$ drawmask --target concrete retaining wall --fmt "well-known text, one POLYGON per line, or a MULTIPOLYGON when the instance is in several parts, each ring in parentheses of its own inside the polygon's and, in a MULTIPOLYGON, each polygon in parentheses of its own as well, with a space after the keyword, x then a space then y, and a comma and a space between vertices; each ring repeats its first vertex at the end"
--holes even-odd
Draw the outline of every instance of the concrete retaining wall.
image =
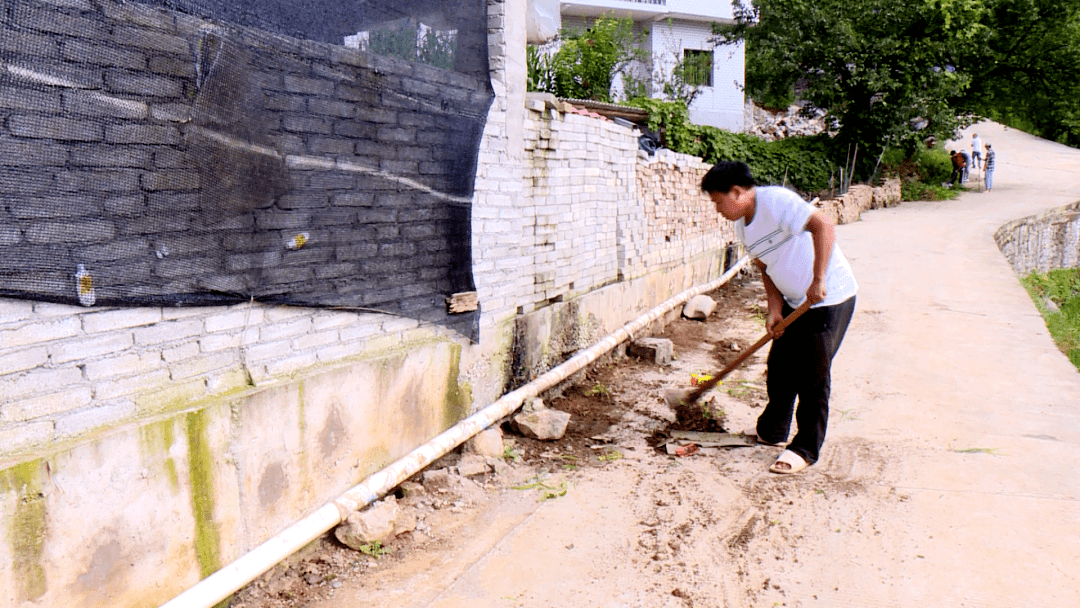
POLYGON ((995 239, 999 248, 1008 260, 1017 274, 1023 276, 1036 271, 1045 273, 1053 269, 1080 267, 1080 202, 1005 224, 995 232, 995 239))

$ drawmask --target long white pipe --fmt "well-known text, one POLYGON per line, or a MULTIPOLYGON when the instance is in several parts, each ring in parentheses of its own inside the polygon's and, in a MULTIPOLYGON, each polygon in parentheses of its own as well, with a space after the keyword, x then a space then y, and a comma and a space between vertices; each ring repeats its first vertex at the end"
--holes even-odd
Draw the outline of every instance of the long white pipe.
POLYGON ((520 408, 526 401, 555 386, 595 361, 691 297, 714 290, 730 280, 749 260, 744 256, 730 269, 714 281, 687 290, 667 300, 524 386, 510 392, 385 468, 372 475, 334 500, 205 579, 165 604, 160 608, 211 608, 250 582, 343 521, 353 512, 370 504, 470 438, 520 408))

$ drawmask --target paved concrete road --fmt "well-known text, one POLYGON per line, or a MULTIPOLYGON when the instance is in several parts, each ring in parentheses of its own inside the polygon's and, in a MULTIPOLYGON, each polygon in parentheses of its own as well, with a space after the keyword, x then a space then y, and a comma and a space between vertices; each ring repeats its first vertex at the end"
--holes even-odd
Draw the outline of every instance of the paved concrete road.
POLYGON ((1080 475, 1076 474, 1080 444, 1080 375, 1053 343, 1043 321, 993 241, 994 230, 1006 222, 1080 200, 1080 152, 987 122, 968 129, 960 145, 967 145, 973 129, 998 152, 993 192, 972 192, 948 203, 906 203, 899 208, 870 212, 858 223, 840 227, 840 239, 860 280, 858 330, 851 333, 837 360, 836 400, 858 409, 858 420, 834 424, 831 441, 857 436, 876 441, 906 440, 922 447, 909 453, 894 484, 909 491, 916 511, 911 520, 898 527, 896 542, 920 545, 920 558, 889 574, 866 572, 865 593, 881 606, 889 598, 929 601, 928 606, 1080 606, 1080 475), (884 580, 911 582, 901 590, 879 584, 884 580))
POLYGON ((328 606, 819 606, 970 607, 1080 606, 1080 375, 1055 347, 1040 316, 995 245, 993 234, 1003 223, 1080 200, 1080 152, 986 122, 974 128, 998 151, 994 192, 966 192, 958 201, 913 203, 867 213, 861 221, 837 229, 861 285, 856 318, 834 366, 834 407, 824 460, 797 479, 780 478, 763 472, 773 454, 758 448, 720 459, 689 459, 649 471, 626 469, 625 484, 590 476, 566 497, 521 514, 484 546, 477 561, 443 566, 454 571, 436 586, 410 583, 408 578, 387 577, 397 589, 343 590, 328 606), (673 565, 639 560, 642 535, 656 529, 643 512, 669 517, 671 539, 682 539, 673 565))

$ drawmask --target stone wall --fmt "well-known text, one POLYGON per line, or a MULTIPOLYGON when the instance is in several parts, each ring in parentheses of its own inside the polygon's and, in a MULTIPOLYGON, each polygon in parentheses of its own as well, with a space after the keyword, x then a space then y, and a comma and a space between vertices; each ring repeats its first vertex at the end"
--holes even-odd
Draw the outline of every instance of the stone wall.
POLYGON ((1054 269, 1080 267, 1080 202, 1008 223, 996 230, 995 239, 999 248, 1008 260, 1017 274, 1023 276, 1037 271, 1044 273, 1054 269))
POLYGON ((861 184, 851 186, 848 192, 837 198, 816 201, 815 205, 819 208, 836 224, 844 224, 857 221, 863 212, 873 209, 877 209, 899 205, 902 200, 900 179, 890 178, 885 180, 882 185, 877 187, 861 184))

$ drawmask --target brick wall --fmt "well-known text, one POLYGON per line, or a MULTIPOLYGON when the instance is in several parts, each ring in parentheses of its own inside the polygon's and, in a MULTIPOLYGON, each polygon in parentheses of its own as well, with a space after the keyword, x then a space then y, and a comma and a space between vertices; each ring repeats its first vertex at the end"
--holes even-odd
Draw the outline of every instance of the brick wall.
POLYGON ((4 293, 68 303, 76 301, 75 272, 81 266, 93 277, 95 305, 159 305, 233 303, 253 298, 280 303, 378 309, 431 321, 446 319, 443 297, 474 288, 469 266, 468 213, 478 145, 491 94, 485 79, 324 43, 296 40, 235 26, 225 30, 194 18, 135 4, 72 2, 44 5, 21 0, 13 3, 15 31, 5 30, 0 57, 7 73, 0 85, 0 196, 10 203, 0 208, 8 270, 0 281, 4 293))
POLYGON ((722 249, 735 238, 732 224, 718 214, 713 203, 701 190, 701 179, 711 166, 696 157, 660 150, 652 157, 639 158, 637 179, 635 184, 638 207, 634 212, 641 215, 640 228, 627 221, 627 233, 638 231, 642 235, 627 243, 623 261, 624 274, 628 277, 636 277, 655 269, 685 263, 707 252, 722 249))
POLYGON ((633 206, 633 187, 637 142, 633 132, 608 120, 567 112, 567 105, 560 102, 533 100, 530 106, 526 123, 525 151, 529 156, 525 171, 523 199, 526 220, 522 227, 521 241, 528 263, 524 273, 531 276, 530 292, 522 303, 525 310, 587 292, 620 279, 618 251, 626 236, 621 231, 623 206, 633 206))

